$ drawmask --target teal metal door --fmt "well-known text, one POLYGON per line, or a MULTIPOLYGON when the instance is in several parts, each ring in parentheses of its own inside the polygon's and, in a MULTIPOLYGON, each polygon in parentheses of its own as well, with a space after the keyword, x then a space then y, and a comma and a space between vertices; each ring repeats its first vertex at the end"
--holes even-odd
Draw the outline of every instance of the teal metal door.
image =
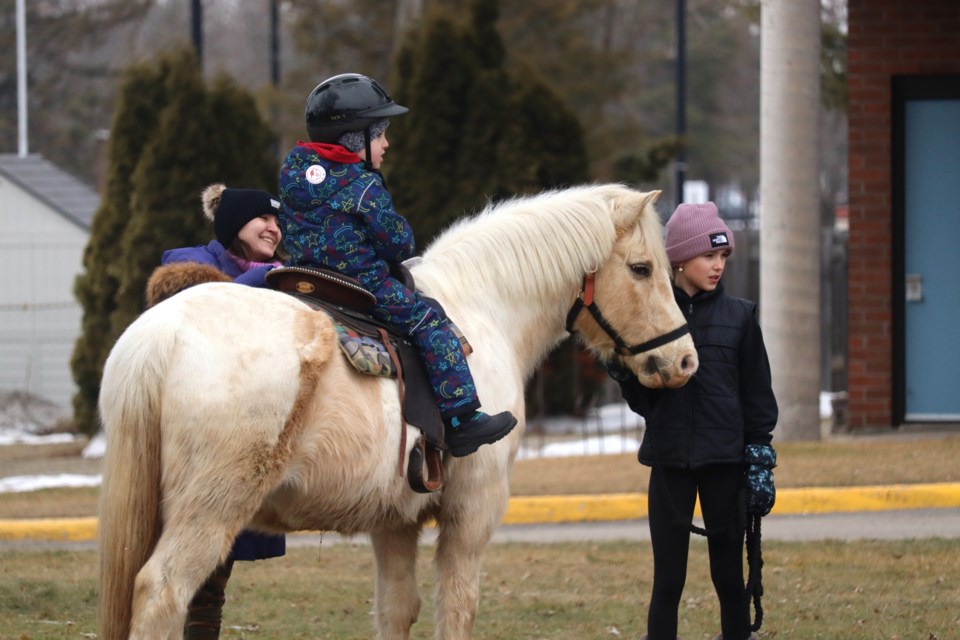
POLYGON ((912 422, 960 421, 960 99, 907 100, 904 106, 903 222, 904 312, 903 321, 904 375, 904 418, 912 422))

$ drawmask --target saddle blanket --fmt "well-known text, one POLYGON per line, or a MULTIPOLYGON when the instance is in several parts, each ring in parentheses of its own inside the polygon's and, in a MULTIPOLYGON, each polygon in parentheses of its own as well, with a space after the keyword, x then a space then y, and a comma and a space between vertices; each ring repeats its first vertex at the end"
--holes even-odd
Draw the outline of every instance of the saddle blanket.
POLYGON ((339 346, 351 364, 358 372, 366 374, 387 377, 396 377, 397 373, 395 365, 382 341, 361 334, 351 328, 339 323, 335 323, 339 346))

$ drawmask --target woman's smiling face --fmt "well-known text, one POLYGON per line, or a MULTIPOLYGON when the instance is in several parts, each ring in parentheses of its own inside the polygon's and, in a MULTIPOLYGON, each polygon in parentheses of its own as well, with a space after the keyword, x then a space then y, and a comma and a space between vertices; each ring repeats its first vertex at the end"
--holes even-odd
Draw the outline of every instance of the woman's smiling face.
POLYGON ((237 236, 237 241, 245 259, 256 262, 263 262, 272 259, 281 240, 281 232, 278 225, 278 217, 273 214, 267 214, 254 218, 241 228, 237 236))

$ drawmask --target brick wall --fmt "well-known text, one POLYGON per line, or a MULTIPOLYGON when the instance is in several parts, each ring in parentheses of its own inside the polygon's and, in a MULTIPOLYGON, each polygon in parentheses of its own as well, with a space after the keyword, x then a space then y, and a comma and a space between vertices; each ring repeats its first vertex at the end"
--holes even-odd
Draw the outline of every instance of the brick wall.
POLYGON ((851 428, 892 426, 892 365, 891 226, 892 216, 891 185, 891 77, 897 75, 960 74, 960 0, 848 0, 849 160, 849 262, 848 295, 849 351, 848 356, 849 424, 851 428))

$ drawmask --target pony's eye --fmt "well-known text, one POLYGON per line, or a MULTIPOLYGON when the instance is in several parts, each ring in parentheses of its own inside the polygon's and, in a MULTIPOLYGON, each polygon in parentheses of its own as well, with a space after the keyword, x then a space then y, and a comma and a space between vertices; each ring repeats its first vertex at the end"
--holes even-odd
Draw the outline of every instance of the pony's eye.
POLYGON ((646 262, 641 263, 637 263, 629 265, 630 270, 637 276, 641 278, 649 278, 652 273, 652 269, 650 263, 646 262))

